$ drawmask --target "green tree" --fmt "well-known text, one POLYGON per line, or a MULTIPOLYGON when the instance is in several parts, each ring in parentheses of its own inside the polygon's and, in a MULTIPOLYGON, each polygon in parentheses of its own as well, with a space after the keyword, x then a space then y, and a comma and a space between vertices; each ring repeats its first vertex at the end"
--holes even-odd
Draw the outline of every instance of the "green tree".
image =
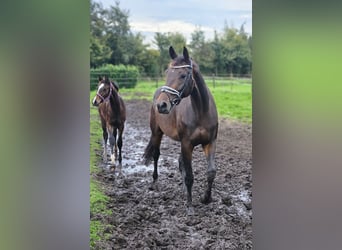
POLYGON ((106 18, 107 45, 108 45, 111 51, 110 60, 109 58, 109 63, 114 64, 119 64, 121 63, 127 65, 129 62, 129 56, 127 53, 127 49, 126 47, 128 43, 130 34, 130 28, 128 20, 129 15, 129 11, 120 9, 119 2, 115 2, 115 6, 110 6, 106 18))
MULTIPOLYGON (((136 65, 143 74, 147 76, 163 75, 170 61, 168 49, 172 45, 177 53, 181 53, 187 41, 185 37, 179 32, 155 33, 153 42, 156 46, 158 50, 148 49, 148 44, 144 44, 144 37, 139 33, 133 34, 130 28, 129 21, 129 11, 121 9, 118 0, 115 5, 105 9, 98 3, 91 0, 90 7, 90 64, 91 68, 97 68, 105 64, 122 65, 136 65)), ((198 27, 191 35, 191 40, 188 46, 190 49, 191 56, 199 65, 202 72, 206 74, 216 73, 217 74, 251 74, 252 64, 252 36, 245 32, 244 24, 238 29, 228 26, 226 21, 222 33, 215 31, 213 41, 206 40, 204 32, 198 27)))
POLYGON ((169 63, 170 59, 168 51, 171 44, 171 43, 167 34, 159 33, 161 32, 156 32, 154 36, 154 41, 153 41, 157 46, 159 51, 158 66, 158 71, 160 75, 163 75, 163 73, 167 67, 168 63, 169 63))
POLYGON ((162 75, 170 62, 169 49, 170 46, 173 46, 176 52, 179 53, 183 51, 183 47, 186 46, 186 39, 181 33, 177 32, 172 32, 164 33, 156 32, 154 37, 154 41, 153 42, 157 45, 159 52, 159 58, 158 62, 159 66, 159 71, 160 75, 162 75))
POLYGON ((251 69, 250 70, 251 60, 251 52, 248 40, 248 35, 246 34, 242 25, 239 31, 235 28, 231 28, 227 26, 224 29, 222 40, 221 39, 223 50, 223 59, 227 72, 231 74, 249 74, 251 69))
POLYGON ((106 24, 104 18, 106 15, 106 10, 104 10, 101 4, 91 1, 90 6, 90 67, 96 67, 105 63, 106 63, 109 57, 110 50, 105 41, 106 37, 106 24))
POLYGON ((215 29, 214 36, 214 40, 211 42, 211 46, 213 51, 213 61, 214 71, 216 75, 217 75, 224 72, 224 66, 223 49, 223 45, 220 37, 216 30, 215 29))
POLYGON ((191 57, 199 64, 201 72, 204 73, 211 73, 213 72, 215 67, 213 63, 214 59, 214 51, 210 43, 205 40, 205 36, 204 31, 198 28, 191 35, 191 41, 189 46, 191 50, 191 57))
POLYGON ((160 55, 158 50, 152 49, 145 49, 141 55, 139 59, 139 65, 138 63, 141 72, 143 72, 146 76, 155 77, 159 75, 159 71, 160 69, 158 64, 159 56, 160 55))
POLYGON ((181 53, 183 51, 183 47, 186 46, 186 38, 181 33, 177 32, 168 32, 167 35, 169 41, 171 46, 175 49, 176 53, 181 53))

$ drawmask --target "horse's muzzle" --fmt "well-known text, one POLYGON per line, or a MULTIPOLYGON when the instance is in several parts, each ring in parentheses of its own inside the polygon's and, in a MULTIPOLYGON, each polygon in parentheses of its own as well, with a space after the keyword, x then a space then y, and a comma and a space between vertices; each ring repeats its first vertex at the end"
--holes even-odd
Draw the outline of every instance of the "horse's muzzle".
POLYGON ((99 104, 96 99, 96 97, 95 97, 92 102, 92 105, 98 107, 99 105, 99 104))
POLYGON ((168 107, 167 103, 165 101, 161 101, 163 102, 157 103, 158 112, 164 114, 168 114, 170 110, 168 107))

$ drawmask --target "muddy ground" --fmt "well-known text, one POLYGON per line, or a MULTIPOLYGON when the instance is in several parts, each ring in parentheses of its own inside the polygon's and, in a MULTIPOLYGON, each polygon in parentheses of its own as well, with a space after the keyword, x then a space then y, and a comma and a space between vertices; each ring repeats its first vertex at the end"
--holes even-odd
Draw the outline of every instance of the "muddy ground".
POLYGON ((95 178, 102 183, 105 188, 105 192, 112 199, 108 206, 113 212, 113 216, 102 218, 115 227, 106 230, 111 236, 97 243, 96 249, 252 249, 252 212, 251 201, 252 197, 251 146, 251 125, 244 124, 223 119, 219 120, 219 127, 216 156, 217 173, 213 188, 213 202, 208 205, 201 204, 200 198, 203 194, 206 184, 206 161, 200 145, 195 148, 193 156, 194 183, 193 188, 193 202, 195 214, 191 216, 186 215, 185 198, 178 166, 178 158, 180 151, 180 144, 164 136, 161 145, 161 155, 159 161, 159 169, 158 190, 151 190, 153 165, 146 166, 142 165, 142 155, 150 137, 149 120, 150 101, 135 100, 126 102, 127 119, 123 142, 123 161, 121 170, 99 162, 99 166, 102 170, 95 178))

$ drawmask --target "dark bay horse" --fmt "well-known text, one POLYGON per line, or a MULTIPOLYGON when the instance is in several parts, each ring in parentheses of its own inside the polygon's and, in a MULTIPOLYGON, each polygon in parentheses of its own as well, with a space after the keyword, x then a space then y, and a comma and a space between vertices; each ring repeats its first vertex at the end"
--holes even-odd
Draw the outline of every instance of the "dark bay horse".
POLYGON ((126 118, 126 112, 125 105, 121 97, 119 96, 118 91, 119 89, 117 83, 109 81, 108 77, 103 78, 99 77, 98 88, 96 95, 93 100, 93 105, 98 107, 103 133, 104 145, 104 149, 103 156, 104 162, 107 162, 107 144, 108 136, 109 134, 109 139, 111 154, 111 161, 114 165, 117 155, 117 146, 119 149, 119 165, 122 161, 122 155, 121 151, 122 147, 122 136, 124 129, 124 125, 126 118), (117 135, 118 131, 118 139, 116 139, 117 135))
POLYGON ((201 144, 208 163, 207 172, 207 188, 201 201, 206 204, 210 203, 212 199, 211 196, 212 185, 216 174, 216 169, 214 160, 218 127, 218 117, 215 102, 200 73, 198 65, 189 57, 188 51, 184 46, 183 55, 178 57, 172 46, 169 49, 169 54, 172 59, 166 74, 166 85, 160 88, 155 92, 150 115, 150 119, 151 137, 144 154, 145 164, 149 164, 152 159, 154 160, 154 166, 153 179, 155 184, 158 177, 157 165, 160 153, 160 146, 163 134, 181 143, 181 153, 179 159, 179 169, 182 175, 187 192, 187 202, 188 214, 193 214, 192 201, 192 187, 193 183, 192 156, 193 150, 195 146, 201 144))

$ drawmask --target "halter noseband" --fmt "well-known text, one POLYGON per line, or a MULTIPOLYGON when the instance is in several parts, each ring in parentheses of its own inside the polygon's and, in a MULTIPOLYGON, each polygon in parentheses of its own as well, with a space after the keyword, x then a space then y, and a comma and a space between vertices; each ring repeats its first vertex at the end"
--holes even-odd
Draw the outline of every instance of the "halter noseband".
POLYGON ((187 68, 191 69, 191 71, 189 72, 184 80, 184 83, 182 89, 179 91, 168 86, 162 86, 161 88, 161 92, 166 92, 164 93, 174 95, 176 96, 172 101, 168 94, 169 101, 170 99, 171 106, 178 105, 183 97, 182 96, 186 86, 186 83, 192 78, 192 62, 190 59, 190 64, 186 65, 176 66, 172 66, 171 69, 187 68))
POLYGON ((113 84, 112 83, 111 81, 110 83, 110 90, 108 95, 105 99, 100 93, 99 95, 99 89, 96 94, 96 95, 100 97, 103 102, 105 102, 109 100, 111 95, 112 95, 112 88, 114 88, 113 84))

